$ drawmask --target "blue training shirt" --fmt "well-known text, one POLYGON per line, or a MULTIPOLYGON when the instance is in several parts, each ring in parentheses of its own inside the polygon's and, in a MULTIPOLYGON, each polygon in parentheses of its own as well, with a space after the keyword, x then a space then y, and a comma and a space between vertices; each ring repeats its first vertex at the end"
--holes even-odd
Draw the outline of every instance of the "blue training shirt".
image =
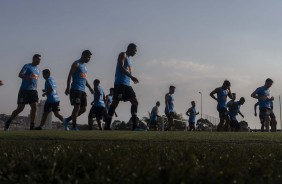
POLYGON ((174 95, 172 94, 169 95, 168 103, 168 107, 165 108, 165 112, 168 113, 174 112, 174 95))
POLYGON ((189 120, 188 121, 192 123, 195 123, 196 121, 196 108, 194 107, 192 107, 190 112, 189 115, 189 120))
POLYGON ((22 80, 22 81, 20 89, 23 90, 37 90, 37 83, 40 73, 40 71, 38 67, 33 65, 30 63, 25 65, 24 65, 21 71, 23 74, 31 78, 29 79, 31 80, 23 79, 22 80))
POLYGON ((272 103, 270 99, 270 90, 264 86, 257 88, 255 92, 258 96, 259 97, 258 102, 259 100, 259 105, 260 109, 262 108, 266 108, 271 109, 271 103, 272 103))
MULTIPOLYGON (((123 72, 121 70, 119 66, 119 63, 117 62, 116 70, 115 75, 115 83, 113 84, 118 85, 122 85, 131 86, 131 81, 130 77, 129 77, 123 72)), ((128 56, 126 56, 123 67, 130 73, 131 73, 131 69, 132 63, 128 56)))
POLYGON ((101 86, 98 86, 97 89, 94 90, 94 106, 99 107, 105 107, 104 96, 104 92, 101 86))
POLYGON ((72 76, 72 80, 71 89, 76 90, 82 91, 85 92, 86 83, 87 71, 86 67, 86 63, 84 63, 79 60, 75 61, 75 63, 79 65, 77 69, 72 76))
POLYGON ((228 92, 227 88, 226 90, 222 88, 220 88, 220 90, 217 95, 218 101, 217 109, 218 107, 218 109, 225 108, 226 108, 227 96, 228 96, 228 92))
POLYGON ((231 105, 230 103, 229 113, 230 117, 236 117, 238 114, 240 110, 240 108, 241 106, 239 101, 235 102, 234 101, 231 105))
POLYGON ((157 121, 158 109, 158 107, 156 106, 152 108, 150 119, 152 121, 157 121))
POLYGON ((51 88, 53 89, 53 91, 47 95, 47 99, 46 102, 49 103, 55 103, 60 101, 60 98, 59 98, 57 90, 58 90, 57 86, 54 79, 52 77, 48 77, 45 82, 45 89, 46 91, 51 88))

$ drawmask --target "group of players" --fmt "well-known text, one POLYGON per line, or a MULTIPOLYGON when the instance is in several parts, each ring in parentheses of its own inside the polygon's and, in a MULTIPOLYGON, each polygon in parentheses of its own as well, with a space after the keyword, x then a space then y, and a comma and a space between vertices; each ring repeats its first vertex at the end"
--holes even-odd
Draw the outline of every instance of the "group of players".
MULTIPOLYGON (((72 113, 69 117, 65 118, 60 114, 60 99, 58 95, 57 85, 49 69, 44 69, 42 73, 45 80, 45 87, 42 96, 47 98, 44 108, 44 112, 39 126, 35 128, 36 104, 38 101, 37 83, 40 73, 38 66, 41 61, 41 55, 35 54, 32 59, 32 63, 24 65, 18 76, 23 80, 18 94, 17 107, 12 113, 10 117, 5 123, 4 130, 8 130, 12 121, 18 114, 22 112, 27 104, 31 106, 30 121, 30 130, 41 130, 45 123, 49 113, 53 112, 56 117, 61 120, 64 126, 65 130, 78 130, 77 125, 77 118, 86 112, 87 103, 86 86, 94 96, 91 109, 88 116, 88 121, 89 129, 93 130, 93 118, 96 118, 98 124, 99 130, 110 130, 113 115, 117 116, 115 111, 120 101, 127 101, 131 102, 131 112, 132 130, 137 130, 137 118, 138 102, 134 91, 131 85, 131 81, 135 84, 139 82, 137 78, 132 75, 132 63, 131 59, 137 52, 137 47, 134 43, 130 43, 125 52, 121 52, 118 57, 115 74, 114 88, 110 88, 110 94, 106 96, 99 80, 95 79, 93 83, 94 87, 93 89, 87 80, 87 73, 86 64, 90 61, 92 54, 89 50, 83 51, 80 58, 72 64, 67 80, 67 86, 65 92, 70 98, 70 102, 73 107, 72 113), (106 123, 102 127, 101 119, 106 123), (72 122, 71 128, 68 124, 72 122)), ((217 88, 210 93, 211 97, 218 102, 217 109, 219 113, 220 121, 217 127, 217 131, 228 131, 230 126, 232 131, 239 131, 240 127, 236 117, 239 114, 244 117, 239 108, 244 104, 245 100, 242 96, 239 101, 236 101, 236 94, 231 92, 231 83, 226 80, 221 87, 217 88), (227 103, 228 97, 232 100, 227 103)), ((274 98, 270 96, 269 88, 272 86, 273 82, 271 79, 267 79, 264 86, 258 88, 253 92, 251 96, 259 101, 255 106, 255 114, 257 105, 260 110, 259 116, 262 124, 261 131, 264 131, 264 126, 267 132, 271 125, 271 131, 276 131, 276 123, 275 116, 273 112, 273 102, 274 98)), ((165 114, 169 120, 165 130, 174 130, 174 125, 173 117, 174 115, 174 98, 175 86, 170 86, 169 91, 165 96, 165 114)), ((195 131, 196 117, 199 113, 196 109, 196 104, 193 100, 191 103, 192 107, 187 110, 186 115, 189 116, 189 131, 195 131)), ((152 130, 157 130, 157 120, 159 116, 159 110, 160 102, 157 102, 155 107, 152 109, 150 118, 151 124, 150 126, 152 130)), ((1 80, 0 85, 4 85, 1 80)))

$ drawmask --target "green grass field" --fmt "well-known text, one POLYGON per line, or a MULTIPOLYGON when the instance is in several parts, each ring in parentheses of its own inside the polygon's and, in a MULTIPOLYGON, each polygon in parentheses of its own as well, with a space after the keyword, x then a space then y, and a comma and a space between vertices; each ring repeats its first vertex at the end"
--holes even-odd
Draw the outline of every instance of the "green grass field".
POLYGON ((110 132, 86 131, 71 132, 59 131, 14 131, 9 132, 0 132, 0 183, 121 183, 194 183, 281 183, 282 177, 282 133, 238 133, 198 132, 127 132, 114 131, 110 132))

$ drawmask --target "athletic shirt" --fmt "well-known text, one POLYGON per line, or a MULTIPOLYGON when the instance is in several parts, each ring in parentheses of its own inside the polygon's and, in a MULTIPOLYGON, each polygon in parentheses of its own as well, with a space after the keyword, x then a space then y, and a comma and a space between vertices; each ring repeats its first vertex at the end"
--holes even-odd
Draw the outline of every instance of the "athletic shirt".
POLYGON ((86 67, 86 63, 79 62, 81 61, 79 60, 74 62, 77 64, 78 64, 78 68, 76 70, 73 74, 72 76, 72 80, 71 89, 76 90, 82 91, 85 92, 86 83, 87 71, 86 67))
POLYGON ((157 121, 158 107, 156 106, 152 108, 150 119, 152 121, 157 121))
POLYGON ((220 90, 217 95, 218 100, 218 104, 217 108, 226 108, 226 105, 228 92, 227 88, 226 90, 222 88, 220 88, 220 90))
POLYGON ((106 106, 107 104, 107 109, 109 109, 109 108, 108 104, 113 102, 113 96, 109 95, 107 97, 107 101, 106 106))
MULTIPOLYGON (((129 77, 123 72, 121 70, 119 66, 119 63, 117 63, 115 77, 115 85, 122 85, 131 86, 131 81, 130 77, 129 77)), ((131 73, 131 69, 132 63, 128 56, 126 56, 123 67, 130 73, 131 73)))
POLYGON ((165 112, 167 113, 174 112, 174 95, 173 94, 169 94, 168 105, 168 107, 166 107, 165 112))
POLYGON ((189 122, 191 122, 195 123, 196 119, 196 108, 195 107, 191 107, 191 110, 189 114, 189 122))
POLYGON ((104 92, 101 86, 98 86, 96 90, 95 88, 94 95, 94 106, 99 107, 105 107, 104 96, 104 92))
POLYGON ((258 102, 259 100, 259 105, 260 109, 262 108, 266 108, 271 109, 271 100, 269 99, 270 97, 270 90, 268 89, 264 86, 257 88, 255 92, 258 96, 259 98, 258 102))
POLYGON ((237 116, 239 112, 240 108, 240 106, 241 106, 239 101, 235 102, 234 102, 230 104, 229 113, 230 116, 233 117, 237 116))
POLYGON ((60 101, 57 91, 57 86, 54 79, 52 77, 48 77, 45 82, 45 89, 46 91, 51 88, 53 89, 53 91, 47 95, 47 99, 46 102, 49 103, 55 103, 60 101))
POLYGON ((40 73, 40 72, 38 67, 33 65, 30 63, 25 65, 24 65, 21 71, 23 74, 31 78, 30 80, 23 78, 22 81, 20 89, 23 90, 37 90, 37 83, 40 73))

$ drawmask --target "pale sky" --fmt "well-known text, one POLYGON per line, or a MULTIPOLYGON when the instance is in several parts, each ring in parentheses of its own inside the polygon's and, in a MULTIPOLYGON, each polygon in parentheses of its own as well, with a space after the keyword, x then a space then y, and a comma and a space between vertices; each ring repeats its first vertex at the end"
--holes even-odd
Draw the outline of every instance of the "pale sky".
MULTIPOLYGON (((249 96, 256 88, 264 84, 265 79, 269 77, 274 80, 274 85, 270 90, 275 99, 275 111, 279 121, 279 108, 278 97, 281 93, 282 43, 282 1, 278 0, 192 0, 141 0, 107 0, 103 1, 89 0, 65 0, 55 1, 33 0, 0 0, 0 57, 1 67, 0 78, 6 84, 0 88, 0 113, 11 114, 16 107, 17 97, 21 81, 17 76, 23 65, 30 62, 33 54, 38 53, 42 55, 41 70, 49 68, 59 87, 59 94, 61 99, 62 113, 65 117, 70 115, 72 109, 68 97, 64 95, 67 78, 71 63, 79 58, 83 50, 88 49, 94 53, 91 61, 88 65, 88 81, 92 83, 94 79, 99 78, 104 89, 108 94, 108 89, 113 86, 116 63, 119 52, 125 51, 128 44, 134 41, 138 46, 138 54, 133 59, 133 74, 139 79, 140 83, 133 86, 139 101, 138 117, 146 115, 152 108, 157 100, 161 101, 161 112, 164 112, 164 98, 170 84, 176 85, 175 102, 176 112, 184 114, 190 106, 190 101, 195 100, 200 111, 200 98, 199 91, 203 92, 203 113, 217 117, 216 102, 209 97, 209 93, 217 87, 221 86, 225 79, 230 80, 232 85, 231 90, 237 93, 237 97, 245 96, 247 102, 241 109, 250 127, 260 127, 259 119, 254 117, 253 105, 257 102, 249 96)), ((121 103, 117 110, 121 120, 127 121, 130 117, 130 103, 121 103)), ((38 87, 40 96, 44 85, 44 81, 41 75, 38 87)), ((87 113, 78 119, 78 123, 87 123, 87 113)), ((88 92, 88 111, 93 97, 88 92)), ((30 112, 28 106, 21 115, 26 115, 30 112)))

